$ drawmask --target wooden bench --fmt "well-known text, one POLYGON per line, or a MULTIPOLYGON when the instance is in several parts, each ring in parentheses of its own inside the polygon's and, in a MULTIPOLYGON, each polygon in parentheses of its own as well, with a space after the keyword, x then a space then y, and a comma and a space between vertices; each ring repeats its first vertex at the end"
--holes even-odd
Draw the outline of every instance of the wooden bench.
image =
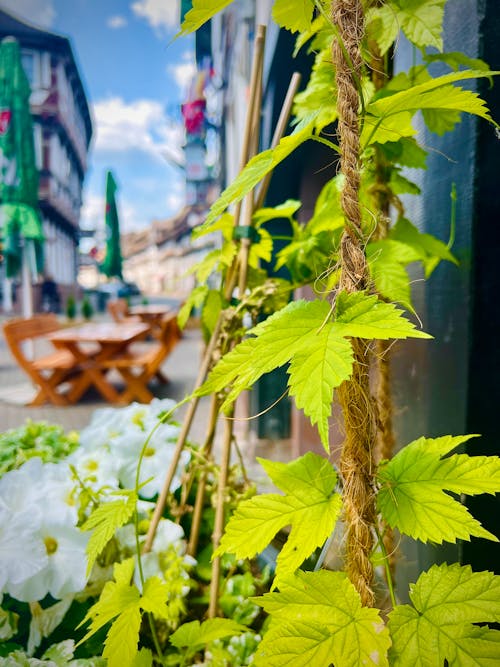
POLYGON ((45 340, 46 335, 62 328, 55 314, 42 314, 27 318, 18 318, 10 320, 4 323, 3 330, 6 342, 14 358, 38 388, 38 392, 29 405, 34 406, 39 406, 48 401, 56 405, 68 405, 68 401, 65 395, 57 391, 58 387, 69 379, 77 370, 78 365, 74 356, 67 350, 55 350, 46 354, 36 355, 37 344, 45 340))
POLYGON ((103 366, 109 370, 114 369, 121 375, 125 383, 125 390, 120 396, 120 402, 128 403, 134 400, 148 404, 154 397, 147 385, 155 375, 161 382, 168 382, 168 378, 161 373, 161 366, 181 338, 181 333, 177 321, 176 313, 169 313, 162 319, 160 326, 160 334, 157 342, 150 344, 145 348, 135 350, 131 348, 124 354, 105 361, 103 366))

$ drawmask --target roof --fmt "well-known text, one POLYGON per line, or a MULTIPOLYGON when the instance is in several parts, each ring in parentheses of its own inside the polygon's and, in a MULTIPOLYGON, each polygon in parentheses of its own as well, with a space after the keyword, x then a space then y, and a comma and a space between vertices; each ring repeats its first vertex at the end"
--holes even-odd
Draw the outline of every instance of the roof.
POLYGON ((71 43, 68 37, 39 28, 5 10, 0 9, 0 39, 6 36, 14 36, 24 48, 42 49, 59 53, 67 58, 70 66, 73 70, 73 84, 75 88, 75 94, 79 101, 87 134, 87 145, 89 144, 92 134, 92 122, 86 94, 71 43))

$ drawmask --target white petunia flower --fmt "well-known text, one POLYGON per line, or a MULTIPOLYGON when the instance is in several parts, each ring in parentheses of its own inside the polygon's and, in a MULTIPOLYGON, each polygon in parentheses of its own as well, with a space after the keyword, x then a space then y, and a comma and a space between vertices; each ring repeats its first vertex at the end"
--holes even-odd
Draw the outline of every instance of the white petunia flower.
POLYGON ((87 562, 85 549, 88 541, 88 535, 75 527, 58 523, 43 522, 41 526, 32 535, 33 542, 39 542, 45 550, 45 559, 44 566, 34 575, 17 582, 11 581, 7 582, 6 591, 13 597, 21 601, 28 602, 42 600, 48 593, 57 600, 69 594, 79 592, 85 587, 87 562))
POLYGON ((66 460, 74 466, 81 480, 90 487, 95 490, 101 489, 105 487, 110 487, 114 489, 118 487, 118 461, 111 454, 107 448, 102 448, 92 451, 88 451, 84 449, 78 449, 66 460))
POLYGON ((5 591, 8 584, 17 584, 38 573, 47 565, 46 551, 42 542, 33 538, 40 524, 40 512, 35 506, 28 511, 14 513, 0 498, 0 592, 5 591))
POLYGON ((168 547, 181 540, 184 538, 184 532, 181 526, 168 519, 161 519, 158 525, 153 542, 152 549, 156 552, 162 552, 167 551, 168 547))
MULTIPOLYGON (((148 479, 152 478, 140 491, 141 496, 148 499, 160 493, 166 473, 171 462, 174 449, 172 443, 162 441, 158 438, 152 438, 147 446, 142 460, 139 480, 141 484, 148 479)), ((144 444, 144 436, 130 433, 115 439, 111 446, 111 451, 121 462, 119 473, 119 479, 124 488, 134 488, 137 468, 140 454, 144 444)), ((188 451, 182 451, 177 472, 172 481, 171 490, 176 490, 181 484, 180 473, 191 457, 188 451)))
POLYGON ((0 480, 0 497, 13 512, 31 511, 35 508, 40 509, 46 520, 76 525, 77 519, 77 510, 73 500, 73 494, 74 484, 68 464, 64 461, 57 463, 43 463, 39 456, 30 459, 18 469, 9 471, 0 480))

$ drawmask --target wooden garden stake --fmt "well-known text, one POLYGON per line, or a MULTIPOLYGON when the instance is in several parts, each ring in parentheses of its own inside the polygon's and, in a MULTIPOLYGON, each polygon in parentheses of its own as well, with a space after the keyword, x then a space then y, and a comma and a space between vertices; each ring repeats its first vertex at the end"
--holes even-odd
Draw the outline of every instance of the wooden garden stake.
MULTIPOLYGON (((233 411, 232 411, 225 420, 221 457, 220 469, 214 530, 212 538, 214 550, 218 547, 224 530, 224 521, 225 497, 231 450, 231 445, 233 437, 233 411)), ((212 565, 212 573, 210 589, 210 599, 208 613, 208 618, 214 618, 218 612, 218 606, 220 579, 221 561, 220 556, 216 556, 213 560, 212 565)))
MULTIPOLYGON (((187 553, 193 556, 196 552, 197 548, 205 495, 206 481, 207 473, 203 471, 198 480, 198 485, 192 519, 189 542, 187 548, 187 553)), ((207 432, 207 436, 202 451, 205 457, 209 457, 212 451, 213 443, 216 431, 220 406, 220 402, 217 394, 212 394, 209 422, 207 432)), ((192 472, 191 478, 195 477, 192 472)))
MULTIPOLYGON (((159 522, 162 516, 172 481, 174 477, 180 458, 181 453, 185 445, 199 402, 199 397, 195 396, 190 400, 188 407, 168 471, 150 523, 143 550, 144 554, 150 551, 159 522)), ((255 96, 257 83, 263 79, 258 73, 258 68, 262 68, 266 27, 259 25, 257 29, 249 92, 251 101, 255 96)), ((202 386, 212 361, 213 354, 218 344, 224 316, 220 314, 205 353, 195 384, 193 393, 202 386)), ((248 153, 254 115, 253 107, 250 103, 243 141, 241 163, 243 168, 248 160, 248 153)), ((237 276, 236 262, 234 262, 226 286, 226 297, 230 298, 236 282, 237 276)), ((239 206, 235 212, 235 227, 239 222, 240 210, 239 206)))
MULTIPOLYGON (((290 80, 289 86, 280 113, 271 144, 271 148, 275 148, 279 143, 281 139, 284 135, 287 128, 292 109, 294 99, 299 87, 301 79, 300 73, 294 72, 290 80)), ((273 171, 269 171, 264 177, 259 186, 255 203, 254 208, 256 210, 262 207, 269 187, 273 171)))
MULTIPOLYGON (((298 73, 294 73, 291 78, 289 86, 274 133, 271 146, 272 148, 276 147, 283 136, 286 130, 291 113, 293 103, 293 99, 298 89, 300 82, 302 76, 298 73)), ((206 482, 206 474, 200 475, 195 503, 189 543, 188 546, 188 554, 193 555, 196 553, 202 514, 206 482)), ((263 205, 266 193, 270 183, 272 172, 269 172, 261 183, 256 200, 255 208, 259 208, 263 205)), ((230 293, 225 296, 229 298, 234 286, 235 285, 231 285, 230 293)))
MULTIPOLYGON (((376 438, 375 418, 370 394, 369 379, 369 357, 364 341, 353 339, 354 361, 352 377, 339 387, 338 394, 344 417, 345 439, 342 450, 340 468, 344 484, 343 494, 346 528, 346 573, 358 591, 365 606, 372 606, 374 602, 373 583, 373 568, 370 558, 373 546, 373 527, 375 516, 373 485, 373 454, 376 438)), ((340 161, 345 180, 340 202, 346 218, 346 228, 341 241, 340 258, 340 289, 351 293, 367 287, 368 269, 363 247, 363 237, 359 199, 360 176, 359 167, 359 129, 358 112, 360 100, 357 87, 361 78, 362 60, 360 45, 364 28, 364 20, 361 0, 333 0, 331 8, 333 21, 339 34, 334 40, 332 50, 338 93, 338 130, 341 154, 340 161)))

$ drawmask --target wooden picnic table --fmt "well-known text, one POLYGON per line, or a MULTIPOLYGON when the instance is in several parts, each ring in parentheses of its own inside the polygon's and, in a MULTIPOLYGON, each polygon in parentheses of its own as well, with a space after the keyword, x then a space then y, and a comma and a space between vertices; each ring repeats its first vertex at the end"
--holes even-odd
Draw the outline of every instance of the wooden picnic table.
POLYGON ((105 400, 112 403, 121 402, 120 395, 106 376, 108 369, 102 365, 113 357, 124 354, 131 343, 145 337, 150 330, 150 325, 140 322, 138 323, 90 323, 80 326, 67 328, 48 334, 47 337, 56 348, 68 350, 75 357, 75 364, 79 369, 79 375, 72 381, 72 386, 67 395, 67 399, 70 404, 75 404, 88 388, 94 386, 105 400), (84 348, 90 344, 95 345, 95 352, 91 354, 84 348))
POLYGON ((173 312, 169 306, 160 304, 139 304, 128 308, 128 315, 137 316, 141 319, 141 321, 147 324, 151 327, 152 334, 158 339, 161 334, 161 322, 164 316, 173 312))

